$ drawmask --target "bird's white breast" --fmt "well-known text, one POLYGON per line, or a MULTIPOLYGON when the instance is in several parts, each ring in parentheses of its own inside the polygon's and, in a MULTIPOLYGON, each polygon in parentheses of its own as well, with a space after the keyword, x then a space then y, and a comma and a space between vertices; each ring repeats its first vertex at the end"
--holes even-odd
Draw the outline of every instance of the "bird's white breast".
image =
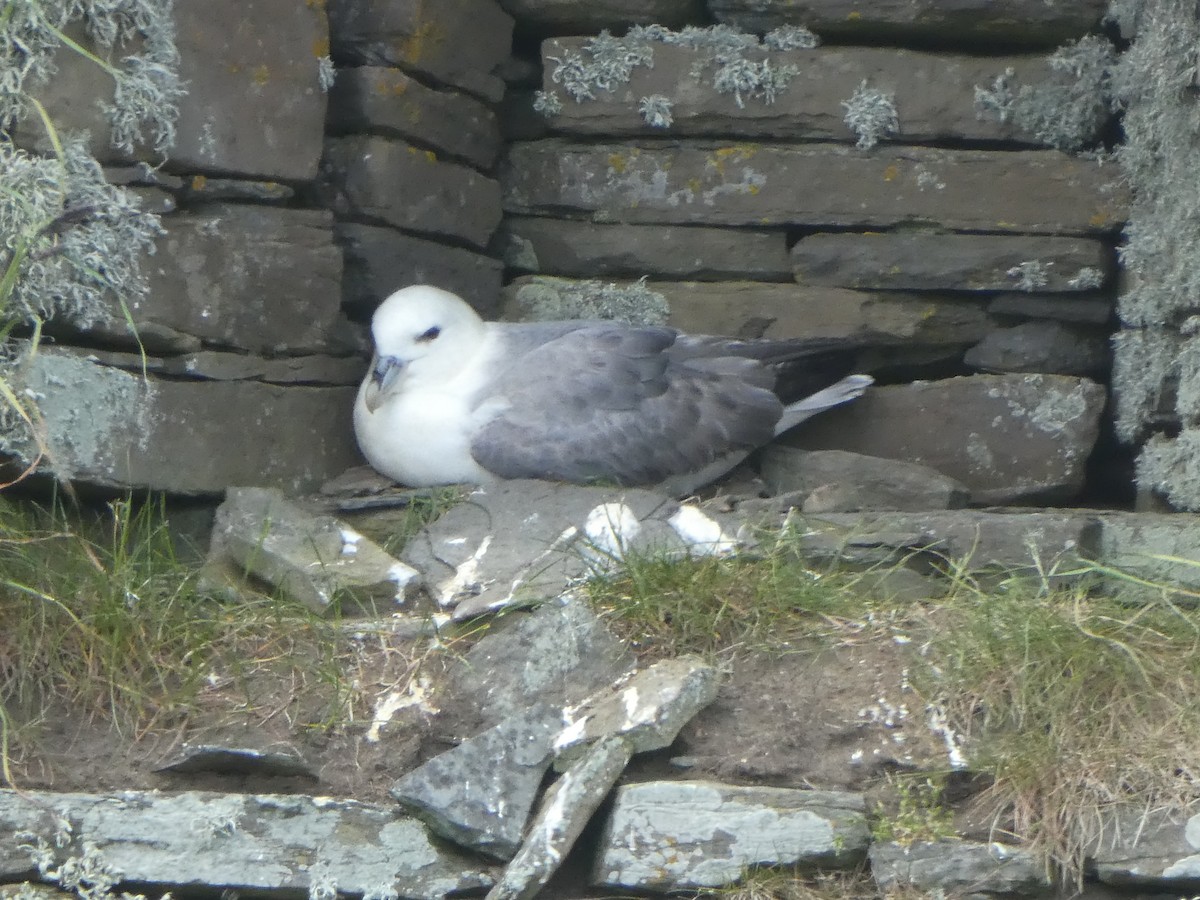
POLYGON ((373 413, 368 410, 364 401, 365 383, 360 387, 354 410, 354 425, 360 448, 372 467, 389 478, 412 487, 458 483, 483 483, 492 477, 471 457, 470 444, 473 436, 497 411, 496 403, 485 403, 481 408, 476 401, 485 381, 487 363, 493 351, 489 340, 456 375, 440 383, 430 384, 407 380, 386 396, 373 413))

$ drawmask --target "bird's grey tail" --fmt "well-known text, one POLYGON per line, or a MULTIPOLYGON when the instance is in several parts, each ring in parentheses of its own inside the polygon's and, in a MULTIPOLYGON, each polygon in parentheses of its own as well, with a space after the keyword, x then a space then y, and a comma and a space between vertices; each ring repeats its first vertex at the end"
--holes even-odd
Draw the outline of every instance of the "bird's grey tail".
POLYGON ((862 374, 852 374, 829 386, 787 406, 775 429, 776 436, 821 412, 859 397, 875 381, 871 376, 862 374))

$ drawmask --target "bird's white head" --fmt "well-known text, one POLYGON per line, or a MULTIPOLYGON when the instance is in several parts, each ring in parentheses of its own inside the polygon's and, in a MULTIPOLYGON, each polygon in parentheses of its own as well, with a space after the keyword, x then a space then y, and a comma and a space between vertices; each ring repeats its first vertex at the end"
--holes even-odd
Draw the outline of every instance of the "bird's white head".
POLYGON ((416 285, 396 291, 383 301, 374 314, 372 328, 375 352, 365 385, 363 398, 368 410, 372 412, 393 392, 415 383, 438 383, 449 379, 461 369, 463 360, 470 358, 485 336, 484 322, 468 304, 453 293, 427 285, 416 285))

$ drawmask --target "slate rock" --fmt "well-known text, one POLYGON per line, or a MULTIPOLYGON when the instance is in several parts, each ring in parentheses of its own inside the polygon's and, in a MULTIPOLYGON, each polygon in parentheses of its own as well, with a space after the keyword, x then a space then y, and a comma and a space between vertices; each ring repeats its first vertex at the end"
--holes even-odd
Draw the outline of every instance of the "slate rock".
POLYGON ((259 381, 284 385, 356 385, 361 382, 366 366, 363 357, 336 357, 316 355, 269 359, 237 353, 203 350, 182 355, 161 357, 121 351, 91 350, 87 355, 91 361, 130 372, 168 375, 184 379, 227 381, 259 381))
POLYGON ((747 279, 761 281, 783 281, 790 277, 785 234, 780 231, 660 226, 616 226, 548 218, 508 217, 502 226, 502 239, 506 242, 505 262, 513 270, 588 278, 605 277, 638 278, 644 276, 697 280, 747 279))
POLYGON ((329 196, 335 212, 346 217, 363 217, 428 235, 458 239, 481 248, 486 246, 501 217, 499 184, 469 167, 440 159, 434 151, 421 149, 404 141, 372 136, 352 136, 327 140, 323 189, 329 196))
POLYGON ((921 841, 906 845, 890 842, 874 842, 869 850, 871 873, 880 890, 885 893, 909 889, 920 891, 941 891, 949 895, 1047 895, 1052 887, 1041 862, 1030 852, 998 842, 981 843, 955 840, 934 841, 921 841))
POLYGON ((213 744, 185 745, 174 759, 153 770, 158 773, 189 774, 214 774, 219 775, 271 777, 300 777, 317 780, 317 771, 295 751, 266 751, 245 747, 232 747, 213 744))
MULTIPOLYGON (((1200 588, 1200 546, 1196 543, 1200 531, 1200 516, 1184 513, 1136 513, 1105 512, 1099 515, 1102 532, 1095 560, 1150 582, 1166 585, 1174 584, 1195 590, 1200 588)), ((1128 589, 1132 585, 1122 585, 1122 589, 1128 589)))
POLYGON ((502 147, 496 114, 485 104, 465 94, 430 88, 398 69, 374 66, 341 69, 331 90, 328 126, 331 133, 367 132, 416 141, 482 170, 490 169, 502 147))
POLYGON ((1096 376, 1106 371, 1112 359, 1107 335, 1103 332, 1070 327, 1053 322, 1028 322, 1009 328, 993 330, 964 355, 964 364, 987 372, 1036 372, 1065 375, 1096 376))
POLYGON ((521 848, 506 868, 502 877, 487 895, 486 900, 532 900, 551 877, 575 844, 586 825, 622 774, 634 751, 627 739, 612 734, 592 745, 547 791, 537 814, 531 823, 521 848))
POLYGON ((511 480, 476 489, 467 500, 453 507, 408 543, 402 559, 423 573, 435 600, 444 607, 453 607, 455 619, 465 619, 507 607, 534 604, 561 594, 570 579, 608 567, 616 557, 631 549, 669 553, 707 552, 676 531, 671 521, 681 505, 650 490, 601 488, 528 480, 511 480))
POLYGON ((82 856, 84 845, 94 845, 103 860, 121 874, 121 880, 140 884, 144 888, 225 890, 303 894, 319 881, 331 881, 341 893, 358 894, 393 890, 401 898, 440 900, 448 893, 492 886, 496 872, 479 861, 432 842, 420 823, 383 808, 353 801, 300 795, 190 792, 168 795, 148 790, 95 794, 0 790, 0 879, 20 878, 32 869, 28 852, 19 848, 16 834, 30 831, 53 845, 60 819, 71 823, 72 831, 58 858, 82 856))
POLYGON ((487 318, 493 318, 498 305, 504 265, 500 260, 470 250, 409 235, 391 228, 340 221, 335 227, 335 237, 344 249, 345 267, 342 289, 343 305, 364 317, 373 312, 380 302, 397 289, 414 284, 431 284, 459 295, 487 318))
POLYGON ((717 20, 747 31, 767 32, 784 24, 802 23, 831 41, 846 42, 866 41, 907 42, 963 47, 995 45, 1050 48, 1098 29, 1108 6, 1105 0, 1087 0, 1064 4, 1047 4, 1041 0, 884 0, 865 5, 851 0, 708 0, 709 10, 717 20))
MULTIPOLYGON (((925 346, 970 345, 983 338, 994 325, 977 302, 931 297, 916 298, 900 292, 868 292, 738 280, 714 282, 654 281, 648 287, 665 298, 669 311, 668 324, 690 333, 738 336, 745 338, 842 338, 860 343, 892 344, 911 349, 925 346)), ((503 291, 505 316, 522 320, 544 290, 568 291, 578 282, 543 276, 524 276, 514 279, 503 291)))
POLYGON ((203 175, 195 175, 188 179, 180 192, 183 199, 190 203, 226 200, 281 204, 292 199, 297 194, 293 187, 273 181, 256 181, 243 179, 210 177, 203 175))
POLYGON ((334 517, 308 513, 272 489, 236 487, 229 489, 225 502, 218 508, 209 557, 210 567, 230 562, 237 572, 260 580, 319 614, 338 608, 342 611, 388 612, 407 600, 420 584, 418 572, 390 556, 380 547, 334 517))
MULTIPOLYGON (((262 354, 346 353, 349 347, 343 330, 349 327, 340 308, 341 253, 333 242, 332 217, 327 211, 274 208, 248 204, 220 203, 173 214, 163 221, 168 234, 157 240, 157 252, 143 264, 151 288, 145 299, 131 303, 128 308, 144 346, 153 353, 160 347, 168 353, 191 348, 186 341, 198 339, 211 347, 232 348, 262 354), (154 340, 157 334, 184 336, 183 346, 169 339, 154 340)), ((124 314, 114 302, 107 327, 92 329, 99 335, 111 335, 127 346, 135 343, 127 331, 124 314)))
POLYGON ((679 782, 647 782, 619 787, 605 827, 593 873, 593 883, 602 887, 660 892, 729 885, 743 878, 750 867, 775 865, 849 869, 863 859, 870 840, 862 797, 857 794, 764 787, 740 787, 705 781, 679 782))
MULTIPOLYGON (((1013 116, 979 115, 975 87, 989 86, 1003 73, 1012 92, 1039 88, 1060 78, 1043 58, 1032 56, 974 56, 873 47, 824 47, 792 50, 744 49, 741 55, 749 64, 796 72, 775 94, 771 102, 714 88, 716 68, 711 49, 650 42, 651 64, 632 67, 628 79, 577 103, 554 79, 561 76, 559 61, 577 57, 590 60, 586 37, 569 37, 545 41, 542 48, 544 77, 543 90, 558 97, 562 108, 547 120, 552 131, 571 135, 642 136, 661 132, 671 136, 723 136, 752 139, 857 141, 858 136, 846 123, 846 105, 864 83, 890 96, 898 115, 898 133, 888 138, 909 144, 953 140, 1042 142, 1019 128, 1013 116), (641 98, 658 95, 671 99, 671 122, 666 128, 649 127, 640 111, 641 98)), ((1094 126, 1098 130, 1104 119, 1098 115, 1094 126)))
POLYGON ((1089 862, 1093 865, 1096 878, 1103 883, 1125 887, 1136 886, 1165 891, 1189 890, 1200 878, 1200 815, 1185 809, 1160 808, 1144 813, 1110 815, 1103 837, 1089 852, 1089 862))
POLYGON ((349 421, 355 390, 348 387, 290 387, 252 382, 174 380, 129 373, 94 362, 84 355, 43 347, 21 371, 20 385, 36 395, 45 427, 46 453, 41 470, 63 478, 107 488, 160 490, 177 494, 214 494, 233 484, 276 486, 295 493, 317 486, 360 460, 349 421), (230 451, 229 431, 212 423, 243 422, 236 453, 230 451))
POLYGON ((513 145, 502 170, 505 212, 517 214, 588 214, 596 221, 636 223, 867 228, 909 224, 950 229, 1080 236, 1114 231, 1127 214, 1128 192, 1114 168, 1052 150, 1006 151, 878 147, 869 152, 832 144, 785 146, 683 140, 666 144, 574 144, 556 138, 513 145))
POLYGON ((1095 288, 1095 278, 1107 279, 1114 268, 1111 252, 1102 242, 1090 239, 1048 236, 939 234, 934 232, 904 232, 896 233, 818 233, 800 239, 790 251, 795 277, 800 284, 868 289, 1012 291, 1024 278, 1037 280, 1037 292, 1069 292, 1095 288))
MULTIPOLYGON (((314 179, 322 150, 326 96, 319 87, 319 59, 329 51, 328 26, 323 6, 286 0, 258 0, 252 5, 236 0, 214 0, 210 3, 181 3, 173 8, 175 42, 179 52, 179 76, 187 91, 179 100, 175 142, 169 151, 168 171, 234 174, 258 178, 302 181, 314 179)), ((84 130, 91 133, 90 150, 103 161, 125 158, 110 146, 108 125, 96 101, 112 102, 113 79, 81 55, 64 48, 56 54, 57 74, 32 94, 43 102, 59 133, 84 130)), ((43 139, 44 131, 36 114, 31 114, 22 129, 25 135, 43 139)), ((137 157, 158 164, 163 159, 152 147, 139 147, 137 157)), ((89 44, 81 28, 73 36, 89 44)))
POLYGON ((1068 500, 1083 487, 1087 459, 1095 442, 1106 397, 1105 388, 1087 379, 1054 375, 983 375, 872 388, 855 403, 821 414, 787 436, 786 443, 808 449, 838 449, 924 464, 962 483, 970 490, 972 504, 1068 500))
POLYGON ((399 67, 437 82, 452 85, 492 102, 500 100, 505 84, 491 72, 510 55, 514 20, 493 0, 328 0, 332 56, 338 64, 399 67))
POLYGON ((580 597, 570 594, 546 603, 531 612, 514 611, 491 625, 486 634, 452 665, 438 703, 443 711, 438 724, 460 735, 473 734, 540 702, 562 708, 580 703, 633 669, 636 661, 627 645, 616 638, 580 597))
POLYGON ((631 674, 606 691, 563 713, 564 728, 554 741, 555 768, 561 771, 568 764, 582 755, 587 748, 614 735, 622 737, 634 753, 646 752, 670 746, 684 726, 702 709, 715 699, 719 688, 718 672, 695 656, 664 660, 631 674))
POLYGON ((1080 298, 1062 294, 1047 294, 1008 293, 995 296, 988 306, 988 312, 993 315, 1014 316, 1095 324, 1108 324, 1113 317, 1114 301, 1109 297, 1088 296, 1080 298))
POLYGON ((914 551, 929 551, 939 557, 960 562, 972 572, 995 568, 1010 572, 1034 569, 1034 550, 1045 568, 1055 561, 1064 561, 1069 568, 1084 559, 1094 559, 1101 545, 1101 527, 1097 517, 1085 511, 994 509, 910 512, 825 513, 804 517, 805 528, 799 542, 804 552, 823 557, 861 557, 868 561, 897 561, 912 555, 914 551))
POLYGON ((866 509, 924 510, 961 508, 966 505, 970 493, 965 486, 929 467, 900 460, 867 456, 840 450, 806 451, 780 444, 765 448, 760 458, 761 475, 768 486, 775 493, 798 492, 806 497, 802 508, 807 512, 852 511, 866 509), (829 487, 839 488, 837 509, 830 506, 827 498, 829 487))
POLYGON ((703 0, 606 0, 602 3, 581 3, 576 0, 501 0, 501 5, 517 20, 520 28, 538 34, 576 35, 597 33, 605 28, 621 34, 631 24, 658 24, 673 28, 688 24, 703 24, 707 19, 703 0))
POLYGON ((540 704, 515 714, 490 729, 433 758, 396 781, 390 792, 406 811, 426 823, 433 832, 457 844, 505 861, 516 855, 543 778, 551 763, 553 742, 562 725, 561 710, 540 704))

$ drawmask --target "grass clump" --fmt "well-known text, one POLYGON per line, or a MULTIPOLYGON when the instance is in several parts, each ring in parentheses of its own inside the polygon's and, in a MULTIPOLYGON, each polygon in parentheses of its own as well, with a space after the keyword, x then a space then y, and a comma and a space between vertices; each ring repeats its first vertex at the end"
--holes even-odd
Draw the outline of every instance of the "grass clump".
POLYGON ((4 779, 12 783, 14 759, 37 755, 40 728, 57 715, 115 729, 126 738, 183 726, 196 715, 207 723, 264 722, 279 715, 300 728, 330 728, 355 719, 374 684, 361 671, 366 648, 334 618, 323 618, 280 598, 249 593, 236 600, 218 600, 201 589, 198 564, 180 557, 161 503, 120 500, 88 513, 0 498, 0 696, 0 750, 4 779))
POLYGON ((872 828, 872 837, 877 840, 909 845, 919 842, 932 842, 956 837, 952 811, 944 800, 945 781, 943 777, 920 774, 913 776, 893 776, 890 780, 896 801, 894 810, 876 819, 872 828))

